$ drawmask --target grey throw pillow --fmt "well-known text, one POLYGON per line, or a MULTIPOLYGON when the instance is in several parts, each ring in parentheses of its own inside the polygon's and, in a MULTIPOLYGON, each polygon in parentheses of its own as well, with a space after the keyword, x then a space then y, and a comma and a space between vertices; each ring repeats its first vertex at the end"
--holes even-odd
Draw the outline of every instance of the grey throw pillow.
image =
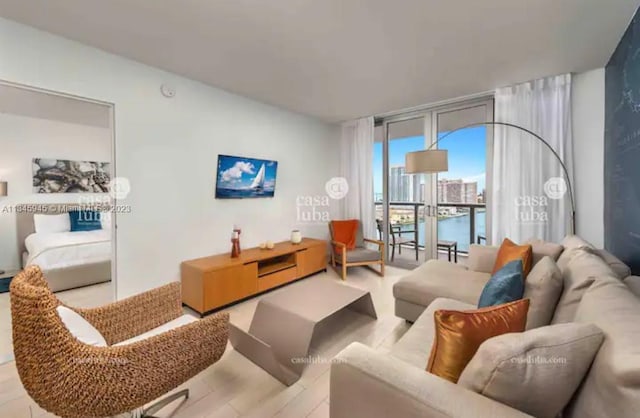
POLYGON ((557 244, 552 242, 548 242, 540 239, 531 238, 524 243, 532 246, 533 260, 533 265, 537 264, 540 260, 546 256, 549 256, 554 262, 558 260, 564 249, 564 248, 561 244, 557 244))
POLYGON ((603 335, 599 328, 591 324, 570 323, 543 327, 521 333, 506 334, 489 339, 482 344, 461 375, 458 384, 487 397, 539 418, 554 418, 565 408, 586 374, 603 341, 603 335))
POLYGON ((530 306, 527 318, 526 330, 527 330, 549 325, 553 317, 556 306, 563 290, 563 277, 561 272, 555 263, 550 257, 546 256, 537 263, 526 278, 523 299, 530 299, 530 306))

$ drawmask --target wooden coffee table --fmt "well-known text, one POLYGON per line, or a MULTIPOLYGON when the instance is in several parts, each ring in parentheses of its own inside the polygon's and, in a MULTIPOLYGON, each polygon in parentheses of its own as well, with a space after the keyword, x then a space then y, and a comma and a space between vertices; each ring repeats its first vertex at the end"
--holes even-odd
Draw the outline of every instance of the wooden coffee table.
POLYGON ((376 311, 369 292, 329 279, 309 279, 264 297, 259 301, 248 332, 230 323, 230 341, 236 350, 288 386, 296 382, 300 377, 305 366, 314 332, 322 322, 327 320, 343 309, 350 309, 377 319, 376 311))

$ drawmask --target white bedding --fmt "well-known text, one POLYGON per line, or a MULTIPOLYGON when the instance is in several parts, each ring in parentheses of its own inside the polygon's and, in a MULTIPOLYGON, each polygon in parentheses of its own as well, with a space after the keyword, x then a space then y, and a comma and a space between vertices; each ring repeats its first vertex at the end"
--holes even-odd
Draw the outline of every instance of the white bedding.
POLYGON ((48 270, 108 261, 111 259, 111 234, 110 230, 101 229, 92 231, 64 232, 46 233, 33 233, 26 238, 25 245, 28 253, 25 266, 37 264, 44 270, 48 270))

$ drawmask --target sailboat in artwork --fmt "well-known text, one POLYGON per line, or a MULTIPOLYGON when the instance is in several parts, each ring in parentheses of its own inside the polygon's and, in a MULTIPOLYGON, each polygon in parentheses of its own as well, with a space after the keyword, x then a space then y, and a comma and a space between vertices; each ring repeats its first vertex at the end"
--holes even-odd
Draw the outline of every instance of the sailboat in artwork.
POLYGON ((257 191, 262 191, 264 190, 265 170, 265 166, 263 163, 262 165, 256 176, 253 181, 250 187, 251 189, 255 189, 257 191))

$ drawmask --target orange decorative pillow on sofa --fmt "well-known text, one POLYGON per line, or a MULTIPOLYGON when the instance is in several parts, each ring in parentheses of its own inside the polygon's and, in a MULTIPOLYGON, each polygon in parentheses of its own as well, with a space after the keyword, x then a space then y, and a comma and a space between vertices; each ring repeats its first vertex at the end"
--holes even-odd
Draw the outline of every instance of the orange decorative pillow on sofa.
POLYGON ((532 246, 528 244, 519 246, 507 238, 505 238, 502 243, 499 249, 492 273, 494 274, 507 264, 512 261, 519 259, 521 259, 523 264, 523 272, 525 279, 531 270, 533 265, 533 255, 532 246))
POLYGON ((464 369, 484 341, 499 335, 517 332, 524 332, 529 306, 529 298, 516 301, 496 306, 470 311, 439 310, 434 313, 435 329, 435 337, 426 371, 455 383, 456 383, 464 369))

